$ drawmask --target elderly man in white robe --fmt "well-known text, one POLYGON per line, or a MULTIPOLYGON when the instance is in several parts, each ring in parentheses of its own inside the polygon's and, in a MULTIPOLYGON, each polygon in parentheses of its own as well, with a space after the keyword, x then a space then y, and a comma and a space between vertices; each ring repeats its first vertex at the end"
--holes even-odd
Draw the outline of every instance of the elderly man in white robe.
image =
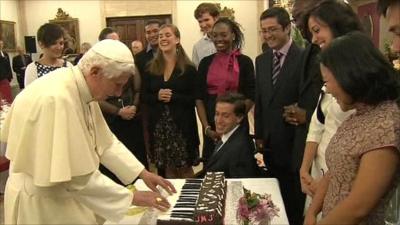
POLYGON ((147 171, 129 150, 117 140, 106 125, 97 101, 105 99, 109 96, 119 96, 124 85, 135 71, 133 58, 131 52, 123 43, 113 40, 103 40, 95 45, 84 55, 77 66, 54 71, 51 75, 38 79, 17 96, 6 118, 1 135, 1 141, 7 144, 6 156, 10 161, 10 176, 6 184, 5 197, 5 224, 102 224, 105 220, 118 221, 124 216, 131 204, 152 207, 165 211, 171 205, 157 192, 159 185, 169 192, 176 192, 172 184, 161 177, 147 171), (116 174, 127 185, 140 176, 152 191, 137 191, 133 193, 126 188, 117 184, 99 172, 98 168, 100 162, 116 174))

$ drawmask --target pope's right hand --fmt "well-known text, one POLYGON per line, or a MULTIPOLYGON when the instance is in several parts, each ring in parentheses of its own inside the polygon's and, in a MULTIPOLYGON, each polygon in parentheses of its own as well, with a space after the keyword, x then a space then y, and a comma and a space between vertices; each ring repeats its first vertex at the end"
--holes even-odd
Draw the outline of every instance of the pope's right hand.
POLYGON ((162 211, 167 211, 170 206, 170 205, 166 198, 162 197, 161 194, 155 192, 149 191, 136 191, 134 194, 133 201, 132 199, 132 204, 137 206, 152 207, 156 208, 162 211))

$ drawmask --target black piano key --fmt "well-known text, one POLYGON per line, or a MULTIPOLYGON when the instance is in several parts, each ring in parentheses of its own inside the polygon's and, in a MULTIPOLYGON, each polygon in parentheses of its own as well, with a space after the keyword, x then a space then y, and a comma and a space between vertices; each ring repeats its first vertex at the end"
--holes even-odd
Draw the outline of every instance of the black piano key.
POLYGON ((181 193, 184 194, 197 194, 197 196, 200 192, 200 190, 196 191, 197 190, 182 190, 181 193))
POLYGON ((173 207, 176 208, 195 208, 196 206, 196 204, 177 204, 173 207))
POLYGON ((172 214, 175 213, 191 214, 195 213, 194 212, 194 208, 193 210, 175 210, 175 209, 171 211, 172 214))
POLYGON ((184 214, 178 213, 172 213, 171 216, 171 218, 184 218, 193 219, 193 215, 184 214))
POLYGON ((186 179, 186 182, 184 183, 194 183, 201 184, 203 180, 201 179, 186 179))
POLYGON ((197 197, 196 199, 192 199, 182 198, 183 199, 179 199, 178 198, 177 203, 185 202, 189 203, 193 203, 197 202, 197 197))
POLYGON ((184 184, 182 188, 183 189, 200 189, 201 188, 201 184, 184 184))

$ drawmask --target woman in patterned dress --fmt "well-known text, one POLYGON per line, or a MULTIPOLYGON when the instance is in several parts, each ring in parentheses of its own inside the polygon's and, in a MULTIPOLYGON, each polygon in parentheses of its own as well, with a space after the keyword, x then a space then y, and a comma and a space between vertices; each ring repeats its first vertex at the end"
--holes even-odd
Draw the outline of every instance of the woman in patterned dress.
POLYGON ((359 32, 354 32, 335 39, 321 54, 321 72, 326 85, 327 91, 333 95, 343 111, 355 109, 355 113, 345 120, 332 138, 326 150, 326 160, 329 171, 324 175, 306 215, 305 224, 316 224, 316 216, 322 208, 322 220, 317 224, 351 224, 374 225, 384 224, 384 214, 386 206, 400 180, 400 120, 399 97, 400 85, 395 71, 387 60, 373 44, 369 37, 359 32))
POLYGON ((180 34, 178 28, 171 24, 162 25, 159 32, 159 49, 155 58, 152 60, 148 69, 144 75, 144 83, 143 100, 148 106, 148 114, 150 141, 151 148, 155 155, 150 155, 150 160, 160 169, 165 169, 165 176, 169 178, 184 178, 193 176, 192 164, 198 153, 199 140, 195 112, 195 100, 198 95, 197 72, 194 66, 190 61, 180 43, 180 34))
POLYGON ((43 55, 40 59, 29 64, 26 69, 25 74, 25 87, 32 83, 36 79, 46 74, 59 68, 73 65, 62 58, 62 55, 64 47, 64 32, 62 27, 56 24, 46 23, 39 28, 37 33, 37 37, 40 48, 42 49, 43 55))

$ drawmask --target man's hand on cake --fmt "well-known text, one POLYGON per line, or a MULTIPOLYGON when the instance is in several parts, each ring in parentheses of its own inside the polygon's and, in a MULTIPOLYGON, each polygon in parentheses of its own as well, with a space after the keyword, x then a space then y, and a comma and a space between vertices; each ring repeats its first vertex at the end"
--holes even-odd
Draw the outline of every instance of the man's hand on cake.
POLYGON ((153 207, 162 211, 167 211, 170 206, 169 202, 163 197, 158 193, 149 191, 136 191, 133 198, 132 203, 133 205, 140 206, 149 207, 153 207))
POLYGON ((166 190, 169 194, 176 193, 176 189, 175 188, 171 182, 155 174, 151 173, 145 169, 144 169, 139 176, 150 189, 155 192, 159 193, 159 190, 157 189, 157 185, 161 186, 162 188, 166 190))

